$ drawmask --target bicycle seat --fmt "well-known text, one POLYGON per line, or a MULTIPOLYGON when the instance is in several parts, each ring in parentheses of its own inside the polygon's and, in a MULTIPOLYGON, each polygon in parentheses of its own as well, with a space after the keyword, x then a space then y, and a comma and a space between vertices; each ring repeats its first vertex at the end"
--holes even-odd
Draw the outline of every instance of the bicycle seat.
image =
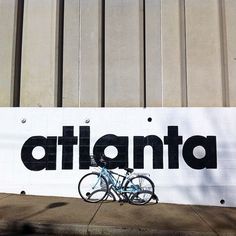
POLYGON ((125 168, 123 169, 129 173, 132 173, 134 170, 135 169, 129 168, 125 168))

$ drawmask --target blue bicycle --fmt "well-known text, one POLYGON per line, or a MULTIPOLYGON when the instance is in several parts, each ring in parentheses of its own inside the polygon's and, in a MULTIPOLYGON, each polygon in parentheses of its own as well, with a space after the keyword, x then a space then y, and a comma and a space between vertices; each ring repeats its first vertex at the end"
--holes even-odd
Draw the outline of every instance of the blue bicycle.
POLYGON ((101 162, 104 166, 99 167, 99 171, 90 173, 83 176, 79 182, 78 186, 78 190, 80 195, 86 202, 95 203, 105 200, 116 200, 115 194, 117 195, 120 201, 128 202, 132 204, 139 205, 143 205, 147 203, 152 199, 157 201, 158 199, 154 192, 154 185, 151 179, 144 175, 134 175, 132 174, 134 170, 130 168, 125 168, 126 173, 125 175, 121 175, 112 171, 107 169, 105 162, 101 162))

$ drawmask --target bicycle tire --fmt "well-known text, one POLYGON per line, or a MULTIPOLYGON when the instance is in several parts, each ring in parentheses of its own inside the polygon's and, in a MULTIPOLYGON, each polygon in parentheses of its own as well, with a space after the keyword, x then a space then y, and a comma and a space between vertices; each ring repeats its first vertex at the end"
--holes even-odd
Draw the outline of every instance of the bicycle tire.
POLYGON ((78 191, 82 199, 87 202, 92 203, 96 203, 103 200, 107 195, 109 189, 107 181, 104 176, 102 176, 98 173, 91 173, 84 175, 79 182, 78 187, 78 191))
POLYGON ((145 176, 139 175, 134 177, 133 177, 127 181, 124 187, 124 190, 128 192, 125 194, 130 203, 136 205, 143 205, 148 203, 152 198, 154 194, 154 184, 151 179, 145 176))

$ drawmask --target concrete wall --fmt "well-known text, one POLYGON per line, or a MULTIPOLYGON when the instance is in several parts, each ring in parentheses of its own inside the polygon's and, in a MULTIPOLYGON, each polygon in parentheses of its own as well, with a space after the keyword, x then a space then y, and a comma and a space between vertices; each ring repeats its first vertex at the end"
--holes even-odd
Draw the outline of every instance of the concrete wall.
POLYGON ((13 85, 14 81, 15 57, 14 50, 15 52, 15 47, 14 47, 16 35, 15 33, 16 31, 16 2, 13 0, 5 1, 7 0, 0 0, 0 106, 13 106, 13 85))
POLYGON ((0 106, 77 107, 91 107, 130 106, 135 107, 152 106, 156 107, 179 106, 236 106, 236 0, 39 0, 0 0, 0 106))

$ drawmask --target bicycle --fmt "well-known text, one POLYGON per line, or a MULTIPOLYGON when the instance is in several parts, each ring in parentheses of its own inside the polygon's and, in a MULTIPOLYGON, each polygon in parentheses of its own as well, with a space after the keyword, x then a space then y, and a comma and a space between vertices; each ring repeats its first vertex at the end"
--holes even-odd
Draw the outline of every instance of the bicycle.
POLYGON ((132 174, 134 170, 130 168, 124 168, 127 174, 122 175, 107 169, 106 164, 103 160, 99 162, 104 166, 98 166, 101 170, 97 172, 92 172, 87 174, 83 176, 79 182, 78 186, 78 190, 80 195, 85 202, 95 203, 112 198, 115 202, 116 198, 113 192, 119 197, 119 201, 128 202, 135 205, 143 205, 148 203, 152 199, 156 200, 158 203, 158 199, 155 193, 154 188, 154 184, 151 179, 146 176, 142 175, 136 175, 132 174))

